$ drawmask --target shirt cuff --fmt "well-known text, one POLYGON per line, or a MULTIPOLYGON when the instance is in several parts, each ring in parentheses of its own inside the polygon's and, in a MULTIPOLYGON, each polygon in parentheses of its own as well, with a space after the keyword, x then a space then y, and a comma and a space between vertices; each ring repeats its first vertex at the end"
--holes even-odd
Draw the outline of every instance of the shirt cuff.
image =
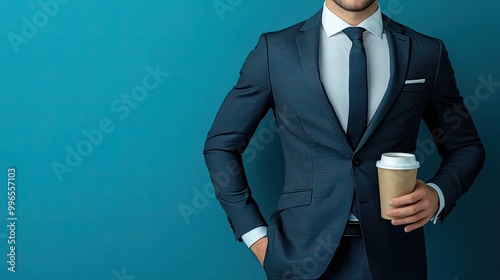
POLYGON ((436 224, 441 213, 445 206, 445 199, 443 193, 439 187, 436 184, 432 183, 427 183, 426 185, 433 188, 437 192, 439 199, 439 208, 435 215, 432 217, 430 221, 434 224, 436 224))
POLYGON ((267 235, 267 227, 265 226, 260 226, 242 235, 241 237, 243 241, 247 246, 249 248, 256 242, 267 235))

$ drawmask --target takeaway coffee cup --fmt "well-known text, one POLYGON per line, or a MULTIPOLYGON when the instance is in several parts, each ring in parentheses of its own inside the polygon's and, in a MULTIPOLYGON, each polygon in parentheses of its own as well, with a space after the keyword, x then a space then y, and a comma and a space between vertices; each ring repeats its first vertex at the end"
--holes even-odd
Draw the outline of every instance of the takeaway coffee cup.
POLYGON ((389 200, 398 197, 408 194, 414 191, 419 163, 413 154, 401 153, 384 153, 376 164, 378 171, 379 187, 381 211, 381 217, 388 220, 391 220, 386 214, 387 211, 394 208, 389 205, 389 200))

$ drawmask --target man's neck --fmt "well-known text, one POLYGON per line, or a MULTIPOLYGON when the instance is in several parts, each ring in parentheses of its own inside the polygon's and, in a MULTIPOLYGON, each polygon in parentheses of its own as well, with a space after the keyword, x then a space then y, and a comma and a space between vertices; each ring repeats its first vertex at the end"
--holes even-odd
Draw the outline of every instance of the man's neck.
POLYGON ((356 26, 358 25, 377 11, 378 7, 378 1, 376 1, 370 6, 366 9, 362 11, 356 12, 349 11, 344 9, 331 0, 327 0, 326 3, 327 8, 333 13, 340 18, 352 26, 356 26))

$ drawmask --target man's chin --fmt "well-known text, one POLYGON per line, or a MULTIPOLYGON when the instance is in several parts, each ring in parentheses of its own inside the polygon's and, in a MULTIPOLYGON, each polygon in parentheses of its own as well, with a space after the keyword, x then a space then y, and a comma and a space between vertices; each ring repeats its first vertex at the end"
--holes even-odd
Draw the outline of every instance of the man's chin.
POLYGON ((332 0, 333 2, 343 9, 350 12, 361 12, 366 10, 373 5, 376 1, 377 0, 363 0, 359 1, 351 0, 332 0))

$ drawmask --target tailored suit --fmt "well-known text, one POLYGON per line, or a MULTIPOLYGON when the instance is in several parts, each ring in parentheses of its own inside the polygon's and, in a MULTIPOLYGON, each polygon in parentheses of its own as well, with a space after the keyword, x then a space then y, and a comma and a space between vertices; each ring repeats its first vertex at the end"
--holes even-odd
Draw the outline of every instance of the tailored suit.
POLYGON ((268 227, 268 245, 264 265, 268 279, 317 279, 325 271, 341 240, 349 215, 355 193, 364 244, 373 279, 427 279, 424 233, 422 228, 406 234, 401 226, 395 226, 380 217, 380 208, 376 162, 384 152, 415 152, 419 126, 422 119, 433 134, 442 162, 434 177, 426 181, 434 183, 442 190, 446 204, 440 216, 441 221, 450 213, 459 197, 469 189, 483 165, 485 152, 457 88, 452 67, 442 41, 426 36, 383 16, 384 28, 390 50, 390 81, 386 92, 357 147, 352 148, 341 126, 322 85, 318 65, 322 10, 307 20, 283 30, 263 34, 241 69, 239 80, 224 100, 206 140, 204 154, 216 192, 216 196, 226 213, 236 239, 241 241, 241 236, 252 229, 267 224, 252 196, 244 171, 241 155, 261 120, 269 110, 273 111, 278 129, 284 156, 285 179, 282 192, 268 227), (410 79, 419 83, 404 83, 410 79))

